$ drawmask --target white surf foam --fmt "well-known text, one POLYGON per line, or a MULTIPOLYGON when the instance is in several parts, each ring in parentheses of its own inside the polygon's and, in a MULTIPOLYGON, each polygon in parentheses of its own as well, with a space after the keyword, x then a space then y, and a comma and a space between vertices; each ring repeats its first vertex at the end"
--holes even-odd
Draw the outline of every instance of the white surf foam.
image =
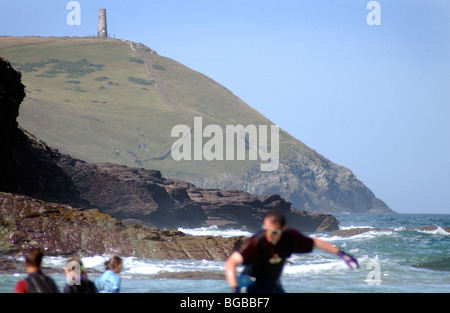
POLYGON ((422 233, 434 235, 438 235, 449 236, 450 234, 450 232, 447 232, 446 230, 439 226, 436 226, 438 227, 434 230, 417 230, 422 233))
MULTIPOLYGON (((224 262, 203 260, 162 260, 144 259, 132 257, 122 257, 123 263, 123 269, 121 274, 126 275, 154 275, 159 273, 168 272, 201 271, 209 272, 210 271, 223 271, 224 262)), ((103 272, 105 269, 104 262, 108 260, 111 257, 107 255, 102 256, 83 257, 82 260, 87 270, 94 270, 98 272, 103 272)), ((63 269, 69 259, 68 257, 60 256, 48 256, 43 258, 43 266, 48 268, 63 269)))
POLYGON ((227 237, 244 236, 249 237, 254 234, 244 230, 234 229, 221 229, 215 225, 212 225, 214 226, 195 228, 191 229, 185 228, 178 228, 178 230, 182 232, 190 235, 199 236, 218 236, 227 237))

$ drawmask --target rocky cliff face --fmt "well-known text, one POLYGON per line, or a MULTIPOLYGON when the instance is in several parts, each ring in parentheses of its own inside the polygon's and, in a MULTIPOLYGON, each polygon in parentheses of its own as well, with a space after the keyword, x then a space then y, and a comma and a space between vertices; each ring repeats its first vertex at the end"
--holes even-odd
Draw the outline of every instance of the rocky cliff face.
POLYGON ((277 171, 271 172, 262 172, 258 170, 251 170, 246 172, 241 179, 237 177, 231 177, 227 180, 211 178, 206 179, 197 175, 191 175, 184 173, 176 176, 188 180, 203 188, 211 187, 224 188, 234 187, 256 195, 273 194, 279 194, 286 200, 292 203, 294 207, 311 212, 317 212, 340 213, 344 212, 359 213, 395 213, 354 175, 349 169, 333 163, 326 159, 319 156, 305 156, 291 146, 290 161, 281 161, 277 171))
POLYGON ((76 188, 80 193, 81 198, 87 201, 104 212, 120 219, 127 223, 139 223, 147 226, 171 228, 184 227, 197 227, 215 225, 224 228, 237 228, 246 229, 256 233, 260 228, 264 215, 273 209, 278 209, 284 212, 291 226, 298 228, 306 232, 312 232, 318 230, 330 231, 338 228, 338 221, 329 214, 309 213, 292 208, 291 204, 277 195, 265 196, 257 196, 241 191, 197 188, 192 184, 184 181, 163 178, 159 171, 153 171, 114 164, 90 164, 61 154, 56 163, 71 177, 76 188))
POLYGON ((20 103, 24 96, 20 75, 5 61, 0 58, 0 192, 0 234, 1 238, 0 253, 16 252, 37 244, 45 247, 48 254, 70 254, 75 252, 94 253, 113 253, 151 258, 191 258, 224 259, 241 240, 237 238, 195 237, 185 235, 177 231, 146 228, 139 226, 172 228, 181 226, 192 227, 211 225, 245 228, 252 231, 257 230, 265 213, 272 209, 281 209, 287 216, 291 226, 307 231, 324 230, 329 232, 338 228, 338 221, 329 214, 309 213, 292 208, 290 203, 278 196, 255 196, 241 191, 201 189, 187 182, 163 178, 160 172, 111 164, 90 164, 59 153, 19 127, 16 121, 20 103))
POLYGON ((254 194, 263 194, 269 192, 274 184, 267 181, 278 181, 278 191, 283 195, 298 208, 309 211, 322 212, 330 212, 339 213, 343 212, 362 213, 394 213, 383 201, 375 197, 372 191, 368 188, 360 181, 356 177, 350 170, 324 159, 319 167, 317 161, 304 157, 300 153, 296 153, 297 161, 281 165, 279 171, 266 175, 256 172, 249 173, 247 179, 251 184, 245 183, 242 188, 254 194))
POLYGON ((29 197, 15 194, 0 192, 0 254, 16 254, 35 246, 39 246, 43 248, 47 255, 94 255, 115 254, 123 256, 131 256, 154 259, 194 259, 225 260, 229 255, 242 241, 244 237, 225 238, 216 236, 189 236, 176 230, 147 229, 137 225, 125 226, 117 219, 93 209, 77 208, 62 204, 46 202, 29 197))
POLYGON ((64 202, 76 204, 87 204, 79 196, 70 178, 53 160, 58 152, 53 150, 33 136, 19 127, 17 121, 20 104, 25 97, 24 86, 21 82, 21 74, 15 71, 8 62, 0 58, 0 174, 0 191, 25 194, 34 196, 44 200, 58 200, 64 202))

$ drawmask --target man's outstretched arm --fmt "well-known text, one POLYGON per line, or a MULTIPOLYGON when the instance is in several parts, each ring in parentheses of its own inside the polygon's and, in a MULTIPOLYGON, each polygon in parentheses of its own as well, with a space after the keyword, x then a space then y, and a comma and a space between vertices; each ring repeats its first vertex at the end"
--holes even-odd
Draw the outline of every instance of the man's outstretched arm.
POLYGON ((339 252, 339 248, 328 242, 317 238, 313 238, 314 246, 316 248, 333 254, 337 254, 339 252))
POLYGON ((330 253, 335 254, 345 261, 344 262, 352 269, 353 269, 352 263, 355 267, 359 268, 359 265, 357 260, 352 256, 346 253, 338 248, 332 244, 328 242, 317 238, 313 238, 314 246, 316 248, 330 253))

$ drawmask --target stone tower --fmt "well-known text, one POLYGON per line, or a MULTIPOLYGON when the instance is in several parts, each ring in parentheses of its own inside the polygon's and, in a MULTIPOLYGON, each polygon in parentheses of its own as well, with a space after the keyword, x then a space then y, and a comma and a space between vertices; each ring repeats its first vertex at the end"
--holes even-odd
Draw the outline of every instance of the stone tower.
POLYGON ((106 38, 107 36, 107 28, 106 13, 106 9, 100 9, 99 12, 98 32, 98 37, 101 38, 106 38))

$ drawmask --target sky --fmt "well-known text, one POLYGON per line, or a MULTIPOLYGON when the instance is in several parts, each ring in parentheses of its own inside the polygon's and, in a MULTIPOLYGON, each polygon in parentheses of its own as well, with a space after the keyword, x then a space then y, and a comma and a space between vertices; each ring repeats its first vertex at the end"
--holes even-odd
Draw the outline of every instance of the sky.
POLYGON ((450 213, 450 0, 220 0, 135 0, 123 1, 79 0, 79 25, 68 25, 67 16, 75 11, 68 0, 0 0, 0 36, 92 36, 97 34, 98 9, 107 9, 108 36, 143 43, 161 55, 175 60, 215 80, 290 134, 333 162, 347 167, 368 187, 393 210, 400 213, 450 213))

